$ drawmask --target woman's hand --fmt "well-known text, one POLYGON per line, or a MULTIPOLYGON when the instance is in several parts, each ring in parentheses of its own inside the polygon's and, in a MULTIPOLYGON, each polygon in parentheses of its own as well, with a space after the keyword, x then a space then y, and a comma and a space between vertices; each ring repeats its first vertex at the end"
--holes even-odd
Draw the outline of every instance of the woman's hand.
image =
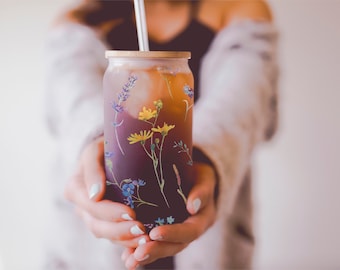
POLYGON ((151 230, 149 234, 150 240, 145 243, 140 242, 140 245, 136 248, 126 248, 122 255, 122 259, 128 269, 135 269, 139 266, 148 264, 160 258, 171 256, 175 255, 189 245, 193 241, 199 237, 214 223, 216 214, 214 191, 216 183, 215 174, 213 169, 211 166, 203 164, 194 164, 195 180, 195 184, 188 197, 187 205, 187 209, 192 216, 187 219, 181 224, 176 224, 159 226, 151 230))
POLYGON ((123 204, 105 200, 101 201, 105 191, 105 181, 106 181, 103 162, 104 150, 103 137, 101 137, 86 147, 81 155, 79 163, 76 172, 71 178, 65 190, 65 197, 75 205, 77 212, 84 221, 91 232, 98 238, 105 238, 129 248, 136 248, 139 243, 143 243, 150 240, 146 234, 144 226, 139 222, 135 220, 135 212, 129 207, 123 204))
POLYGON ((105 192, 105 176, 103 160, 104 152, 103 138, 101 137, 87 146, 81 155, 77 170, 71 178, 65 190, 65 197, 75 205, 77 212, 84 221, 91 232, 98 238, 105 238, 122 245, 126 247, 122 257, 128 269, 134 269, 139 265, 143 265, 148 264, 160 258, 172 256, 183 250, 186 246, 205 232, 214 222, 216 213, 214 197, 214 191, 216 183, 214 171, 211 166, 203 164, 194 164, 195 180, 195 184, 188 197, 187 205, 187 209, 191 216, 181 224, 166 225, 157 227, 152 230, 149 235, 145 234, 145 229, 142 223, 135 220, 136 216, 134 211, 129 207, 123 204, 105 200, 101 200, 105 192))

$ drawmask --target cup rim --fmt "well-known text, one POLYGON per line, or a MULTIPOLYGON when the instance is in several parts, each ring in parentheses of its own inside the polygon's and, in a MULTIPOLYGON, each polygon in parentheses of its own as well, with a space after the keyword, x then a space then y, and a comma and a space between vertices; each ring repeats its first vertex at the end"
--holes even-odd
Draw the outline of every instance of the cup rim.
POLYGON ((121 58, 119 57, 126 58, 152 58, 183 58, 190 59, 191 57, 191 52, 187 51, 136 51, 116 50, 106 50, 105 53, 105 58, 121 58))

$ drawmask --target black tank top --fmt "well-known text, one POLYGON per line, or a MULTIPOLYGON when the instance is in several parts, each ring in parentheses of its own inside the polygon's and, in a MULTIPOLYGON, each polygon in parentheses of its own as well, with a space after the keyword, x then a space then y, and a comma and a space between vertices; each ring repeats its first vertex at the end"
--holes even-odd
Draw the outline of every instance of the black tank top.
MULTIPOLYGON (((195 100, 197 100, 199 96, 199 73, 202 56, 206 53, 215 34, 213 30, 212 30, 195 19, 192 19, 188 26, 186 28, 170 41, 163 43, 159 43, 149 40, 149 44, 150 50, 159 51, 191 51, 191 58, 189 61, 189 65, 193 73, 195 81, 195 100)), ((125 20, 124 22, 116 27, 107 34, 107 41, 111 48, 117 50, 138 50, 138 43, 136 26, 132 20, 125 20)))
MULTIPOLYGON (((192 19, 186 28, 170 41, 163 43, 159 43, 149 40, 149 46, 152 51, 191 51, 191 58, 189 61, 189 65, 194 75, 195 91, 195 102, 199 97, 199 72, 202 58, 207 51, 215 35, 215 32, 195 19, 192 19)), ((138 50, 138 43, 136 26, 132 20, 125 20, 124 22, 110 31, 107 36, 107 42, 112 49, 119 50, 138 50)), ((165 269, 169 270, 174 269, 174 264, 173 257, 169 257, 158 260, 155 262, 145 266, 144 269, 165 269)))

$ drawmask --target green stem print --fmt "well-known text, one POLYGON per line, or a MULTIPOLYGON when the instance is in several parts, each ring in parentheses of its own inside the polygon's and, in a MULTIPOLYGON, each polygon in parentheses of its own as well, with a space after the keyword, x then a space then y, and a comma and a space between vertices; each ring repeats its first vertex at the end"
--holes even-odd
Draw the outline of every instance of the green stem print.
POLYGON ((163 173, 163 166, 162 161, 163 147, 167 136, 170 130, 174 129, 176 125, 169 125, 164 122, 161 128, 158 124, 156 128, 158 117, 163 106, 163 102, 160 100, 156 100, 154 104, 156 108, 155 110, 147 109, 144 106, 140 113, 138 119, 150 125, 150 130, 142 130, 137 133, 129 134, 131 135, 127 138, 130 144, 140 143, 147 156, 151 159, 155 176, 161 193, 166 204, 169 209, 170 207, 169 203, 164 191, 165 185, 165 181, 163 173), (154 134, 160 134, 161 138, 158 137, 154 134), (148 144, 145 143, 150 140, 148 144))
MULTIPOLYGON (((191 101, 194 96, 194 91, 189 85, 185 84, 183 88, 183 92, 188 96, 191 101)), ((189 101, 184 99, 183 98, 183 102, 185 103, 186 108, 184 120, 188 119, 187 118, 187 115, 190 109, 192 109, 194 104, 189 105, 189 101)))
POLYGON ((165 75, 161 74, 163 79, 164 79, 165 82, 170 96, 171 98, 172 100, 173 98, 172 92, 171 88, 171 84, 170 86, 171 83, 165 75))
POLYGON ((137 208, 138 207, 142 205, 147 205, 155 207, 159 206, 155 204, 150 202, 147 202, 141 199, 139 192, 140 187, 145 186, 146 182, 140 179, 136 180, 133 180, 129 178, 127 179, 122 180, 119 184, 115 175, 113 171, 113 165, 111 160, 107 158, 106 160, 105 158, 106 167, 110 172, 112 176, 113 180, 113 182, 109 181, 106 181, 107 186, 113 185, 119 188, 121 191, 124 197, 125 203, 132 208, 134 208, 136 203, 137 208))
POLYGON ((181 180, 178 169, 177 168, 175 164, 173 164, 173 169, 176 176, 177 183, 178 187, 177 191, 178 193, 182 198, 185 204, 187 203, 187 198, 185 196, 183 191, 181 187, 181 180))
POLYGON ((187 115, 190 109, 192 109, 193 105, 194 104, 189 105, 189 102, 187 100, 183 100, 183 101, 185 104, 186 108, 185 109, 185 113, 184 120, 188 119, 187 118, 187 115))
POLYGON ((189 149, 185 143, 184 144, 182 140, 178 141, 180 142, 176 142, 175 140, 173 148, 179 148, 178 153, 185 153, 187 155, 188 159, 188 160, 187 164, 191 166, 193 165, 193 161, 189 151, 189 149))
MULTIPOLYGON (((162 139, 161 144, 159 150, 159 157, 160 175, 160 188, 163 198, 164 198, 167 205, 169 208, 169 204, 164 193, 164 189, 165 181, 163 175, 162 155, 164 142, 166 135, 162 134, 162 139)), ((165 123, 164 124, 165 126, 165 123)), ((154 128, 153 129, 154 131, 154 128)))
MULTIPOLYGON (((161 157, 157 158, 157 156, 155 152, 154 145, 151 144, 151 148, 152 154, 149 153, 145 146, 145 143, 141 143, 142 146, 144 150, 148 157, 152 160, 154 172, 162 195, 166 203, 168 208, 170 208, 169 204, 164 192, 164 188, 165 182, 163 178, 162 168, 161 161, 161 157), (160 172, 161 176, 159 176, 158 168, 158 164, 160 164, 160 172)), ((161 150, 159 155, 161 156, 161 150)))

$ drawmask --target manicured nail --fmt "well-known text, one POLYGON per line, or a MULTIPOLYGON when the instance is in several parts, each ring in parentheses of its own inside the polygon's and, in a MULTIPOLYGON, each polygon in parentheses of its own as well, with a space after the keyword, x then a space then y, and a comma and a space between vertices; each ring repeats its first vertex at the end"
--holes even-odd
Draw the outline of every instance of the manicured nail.
POLYGON ((133 219, 129 214, 125 213, 121 215, 121 218, 128 221, 132 221, 133 219))
POLYGON ((89 194, 89 198, 91 199, 93 198, 100 192, 101 188, 101 184, 94 184, 90 187, 89 194))
POLYGON ((149 258, 151 256, 148 254, 146 255, 142 258, 138 259, 139 258, 134 258, 138 261, 140 261, 140 262, 145 260, 149 258))
POLYGON ((153 233, 150 233, 149 237, 152 239, 150 240, 159 241, 163 240, 163 236, 158 234, 154 235, 153 233))
POLYGON ((147 242, 145 238, 141 238, 138 242, 139 247, 140 246, 146 244, 146 242, 147 242))
POLYGON ((194 213, 197 213, 200 208, 201 204, 201 200, 198 198, 193 201, 193 205, 194 213))
POLYGON ((136 235, 140 235, 145 233, 136 225, 134 225, 130 230, 131 234, 136 235))

